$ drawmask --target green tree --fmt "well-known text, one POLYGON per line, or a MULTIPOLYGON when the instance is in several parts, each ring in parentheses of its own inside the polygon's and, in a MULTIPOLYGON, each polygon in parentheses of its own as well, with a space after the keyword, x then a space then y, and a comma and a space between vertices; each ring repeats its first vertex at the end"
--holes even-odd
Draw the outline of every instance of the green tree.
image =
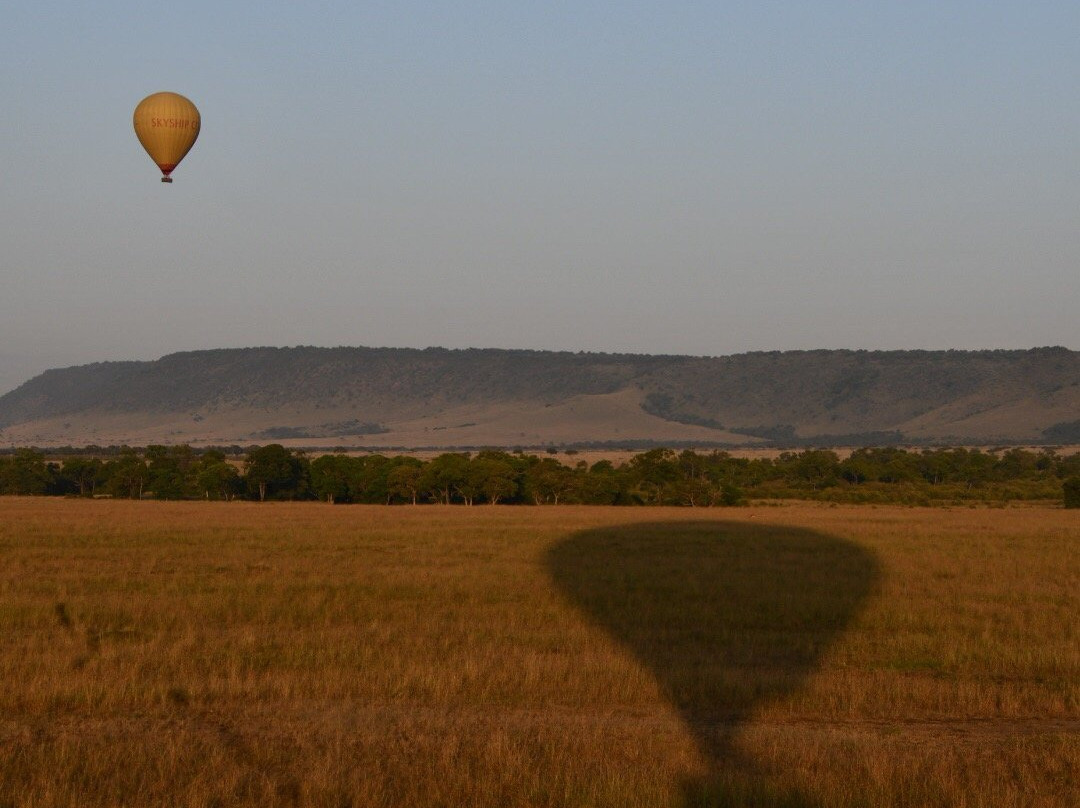
POLYGON ((730 507, 736 506, 744 504, 745 500, 742 489, 735 485, 730 483, 723 483, 720 488, 716 500, 720 505, 730 507))
POLYGON ((838 464, 839 475, 848 482, 857 485, 876 480, 880 469, 874 458, 867 449, 857 449, 848 457, 838 464))
POLYGON ((680 476, 673 485, 673 497, 678 502, 692 507, 710 504, 714 491, 708 472, 709 459, 689 449, 680 453, 675 461, 680 476))
POLYGON ((538 460, 526 469, 524 480, 524 488, 527 495, 538 505, 549 502, 556 504, 575 488, 574 472, 554 458, 546 457, 538 460))
POLYGON ((993 472, 994 479, 1007 481, 1023 479, 1033 479, 1038 477, 1038 465, 1040 457, 1036 453, 1014 448, 1007 451, 997 460, 993 472))
POLYGON ((147 447, 145 456, 148 466, 148 479, 147 486, 157 499, 175 500, 189 498, 195 495, 197 484, 196 478, 199 458, 191 447, 186 445, 168 446, 152 445, 147 447))
POLYGON ((46 463, 43 455, 31 449, 18 449, 14 456, 0 463, 0 492, 8 494, 23 495, 39 495, 48 493, 55 481, 55 470, 46 463))
POLYGON ((103 479, 103 462, 97 458, 73 457, 65 460, 63 464, 62 473, 78 490, 79 496, 91 496, 95 493, 97 484, 103 479))
POLYGON ((106 488, 112 495, 137 499, 141 498, 149 478, 149 472, 146 462, 134 450, 126 449, 116 459, 105 464, 103 471, 106 477, 106 488))
POLYGON ((677 482, 680 476, 680 470, 674 453, 671 449, 658 448, 634 456, 628 464, 630 472, 638 488, 641 492, 643 501, 649 504, 663 504, 668 489, 677 482))
POLYGON ((350 478, 354 472, 355 464, 352 459, 344 455, 322 455, 310 463, 311 489, 317 498, 324 499, 331 504, 348 501, 350 490, 350 478))
POLYGON ((389 492, 388 476, 394 465, 391 460, 382 455, 376 454, 355 458, 350 458, 352 471, 349 483, 351 501, 359 502, 388 504, 393 495, 389 492))
POLYGON ((1080 477, 1073 477, 1064 481, 1063 487, 1064 499, 1064 507, 1070 509, 1080 509, 1080 477))
POLYGON ((514 497, 518 490, 517 472, 512 464, 498 457, 480 455, 471 461, 467 475, 471 489, 484 497, 492 504, 497 504, 500 500, 514 497))
POLYGON ((794 470, 797 479, 809 484, 812 490, 835 485, 837 480, 839 468, 839 459, 835 452, 827 450, 807 450, 796 457, 794 470))
POLYGON ((199 489, 207 499, 220 499, 228 501, 239 494, 244 487, 238 471, 234 466, 223 459, 215 459, 211 458, 200 464, 196 477, 196 482, 199 489))
POLYGON ((1058 477, 1062 479, 1066 479, 1070 477, 1080 476, 1080 451, 1072 454, 1055 457, 1053 473, 1058 477))
POLYGON ((421 490, 421 479, 423 472, 424 464, 419 459, 408 457, 393 458, 392 465, 387 474, 387 491, 390 496, 416 504, 421 490))
POLYGON ((245 464, 245 482, 250 495, 258 497, 260 502, 268 498, 277 499, 291 499, 302 498, 307 492, 308 484, 308 468, 303 458, 279 444, 272 444, 256 448, 249 452, 245 464))
POLYGON ((919 456, 916 464, 920 474, 925 481, 935 486, 948 482, 951 478, 955 466, 947 450, 924 450, 919 456))
POLYGON ((420 481, 421 491, 430 498, 444 504, 450 504, 454 496, 465 483, 469 462, 469 455, 460 453, 445 453, 434 458, 425 465, 420 481))
POLYGON ((967 484, 968 489, 983 485, 991 479, 996 462, 993 456, 982 452, 978 449, 968 451, 962 449, 957 451, 959 462, 959 471, 960 479, 967 484))
POLYGON ((586 504, 610 505, 616 503, 624 493, 624 478, 609 460, 600 460, 593 464, 580 479, 579 500, 586 504))

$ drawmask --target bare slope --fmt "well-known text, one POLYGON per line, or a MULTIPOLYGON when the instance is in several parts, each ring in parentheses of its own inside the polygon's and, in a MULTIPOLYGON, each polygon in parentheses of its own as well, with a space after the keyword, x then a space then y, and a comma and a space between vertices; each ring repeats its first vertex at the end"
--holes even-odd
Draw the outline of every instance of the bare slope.
POLYGON ((753 353, 722 357, 655 356, 534 351, 300 347, 215 350, 173 354, 155 361, 102 363, 46 372, 0 398, 0 430, 5 441, 18 443, 281 442, 397 446, 526 445, 595 441, 790 442, 849 442, 921 440, 1033 440, 1080 419, 1080 353, 1054 347, 1021 351, 828 351, 753 353))

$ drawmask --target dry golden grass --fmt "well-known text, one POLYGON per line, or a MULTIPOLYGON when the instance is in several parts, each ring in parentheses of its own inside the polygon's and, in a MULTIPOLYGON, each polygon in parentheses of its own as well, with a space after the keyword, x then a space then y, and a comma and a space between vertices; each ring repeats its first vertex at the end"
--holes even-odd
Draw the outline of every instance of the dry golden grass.
POLYGON ((332 507, 320 504, 173 503, 0 498, 0 806, 668 806, 695 805, 834 806, 1073 806, 1080 781, 1080 523, 1075 513, 1047 508, 941 510, 800 505, 723 510, 485 507, 332 507))

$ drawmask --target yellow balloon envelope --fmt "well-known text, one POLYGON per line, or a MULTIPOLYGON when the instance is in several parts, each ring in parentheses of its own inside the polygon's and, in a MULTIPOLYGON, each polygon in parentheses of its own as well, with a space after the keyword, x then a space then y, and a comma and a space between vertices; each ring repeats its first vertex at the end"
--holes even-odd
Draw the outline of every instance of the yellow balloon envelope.
POLYGON ((163 174, 162 182, 172 182, 171 173, 194 145, 199 133, 201 124, 200 113, 193 103, 183 96, 170 92, 160 92, 148 96, 139 103, 134 112, 134 128, 139 141, 163 174))

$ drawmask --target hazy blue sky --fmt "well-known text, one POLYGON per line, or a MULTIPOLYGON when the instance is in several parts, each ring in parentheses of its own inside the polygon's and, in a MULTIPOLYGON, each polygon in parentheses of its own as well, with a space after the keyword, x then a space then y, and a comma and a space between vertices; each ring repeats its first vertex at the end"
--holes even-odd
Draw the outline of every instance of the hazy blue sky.
POLYGON ((503 2, 45 2, 7 5, 0 14, 0 100, 5 118, 0 145, 0 392, 47 367, 108 359, 152 358, 178 349, 264 345, 469 346, 708 354, 818 347, 907 348, 1080 346, 1080 4, 1073 2, 503 2), (200 140, 166 186, 135 138, 130 117, 138 100, 159 89, 180 92, 198 104, 204 121, 200 140))

